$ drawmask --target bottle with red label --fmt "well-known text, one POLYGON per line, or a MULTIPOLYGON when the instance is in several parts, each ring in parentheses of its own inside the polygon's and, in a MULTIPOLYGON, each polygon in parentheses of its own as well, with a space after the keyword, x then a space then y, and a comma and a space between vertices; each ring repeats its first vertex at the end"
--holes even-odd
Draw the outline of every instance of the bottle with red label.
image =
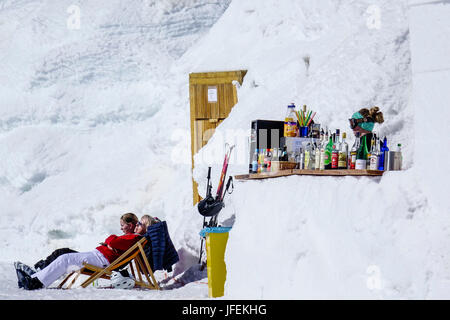
POLYGON ((331 169, 338 169, 338 164, 340 148, 341 144, 340 143, 340 130, 336 128, 336 132, 334 141, 333 145, 332 156, 331 169))
POLYGON ((360 146, 360 132, 356 132, 355 135, 355 141, 350 151, 350 154, 348 158, 349 162, 349 166, 348 167, 353 170, 355 169, 357 152, 360 146))

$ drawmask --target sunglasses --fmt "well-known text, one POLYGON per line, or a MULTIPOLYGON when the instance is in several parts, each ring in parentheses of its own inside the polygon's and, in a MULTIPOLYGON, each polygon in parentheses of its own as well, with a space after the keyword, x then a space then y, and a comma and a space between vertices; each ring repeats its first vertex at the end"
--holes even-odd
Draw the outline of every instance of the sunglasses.
POLYGON ((139 226, 143 226, 143 225, 139 220, 136 225, 139 226))
POLYGON ((359 123, 374 122, 372 118, 370 117, 364 117, 366 118, 356 119, 349 119, 351 129, 355 129, 358 125, 359 123))

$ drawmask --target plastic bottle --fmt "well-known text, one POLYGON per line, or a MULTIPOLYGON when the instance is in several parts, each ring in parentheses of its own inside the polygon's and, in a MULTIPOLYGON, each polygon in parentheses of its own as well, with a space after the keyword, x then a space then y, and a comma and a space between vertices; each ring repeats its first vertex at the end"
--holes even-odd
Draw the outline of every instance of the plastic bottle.
POLYGON ((294 103, 290 103, 292 104, 288 105, 287 112, 284 122, 284 137, 295 137, 297 134, 297 124, 296 120, 295 107, 294 103))
POLYGON ((383 144, 380 149, 380 157, 378 170, 382 170, 383 171, 386 169, 385 166, 386 152, 390 151, 387 145, 387 139, 388 138, 384 137, 383 144))
POLYGON ((258 149, 255 149, 255 151, 252 158, 252 173, 257 173, 258 171, 258 149))

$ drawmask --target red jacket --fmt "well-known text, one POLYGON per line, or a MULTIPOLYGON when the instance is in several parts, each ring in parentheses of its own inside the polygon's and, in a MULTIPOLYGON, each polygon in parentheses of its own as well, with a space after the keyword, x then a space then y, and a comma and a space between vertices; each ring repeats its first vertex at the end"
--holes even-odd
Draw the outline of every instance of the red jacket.
POLYGON ((139 241, 142 236, 135 234, 126 234, 121 236, 112 235, 107 238, 104 242, 106 245, 102 245, 96 248, 99 251, 104 255, 107 260, 111 263, 132 246, 139 241), (109 249, 107 245, 114 249, 114 250, 109 249))

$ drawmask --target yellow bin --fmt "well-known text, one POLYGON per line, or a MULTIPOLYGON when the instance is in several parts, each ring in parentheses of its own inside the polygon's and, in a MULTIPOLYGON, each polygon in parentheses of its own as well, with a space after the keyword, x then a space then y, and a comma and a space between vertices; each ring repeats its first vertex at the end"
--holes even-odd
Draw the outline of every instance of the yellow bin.
POLYGON ((220 297, 224 295, 224 288, 226 277, 225 253, 230 227, 213 227, 209 228, 204 228, 200 233, 201 237, 206 237, 207 268, 209 293, 209 297, 220 297))

